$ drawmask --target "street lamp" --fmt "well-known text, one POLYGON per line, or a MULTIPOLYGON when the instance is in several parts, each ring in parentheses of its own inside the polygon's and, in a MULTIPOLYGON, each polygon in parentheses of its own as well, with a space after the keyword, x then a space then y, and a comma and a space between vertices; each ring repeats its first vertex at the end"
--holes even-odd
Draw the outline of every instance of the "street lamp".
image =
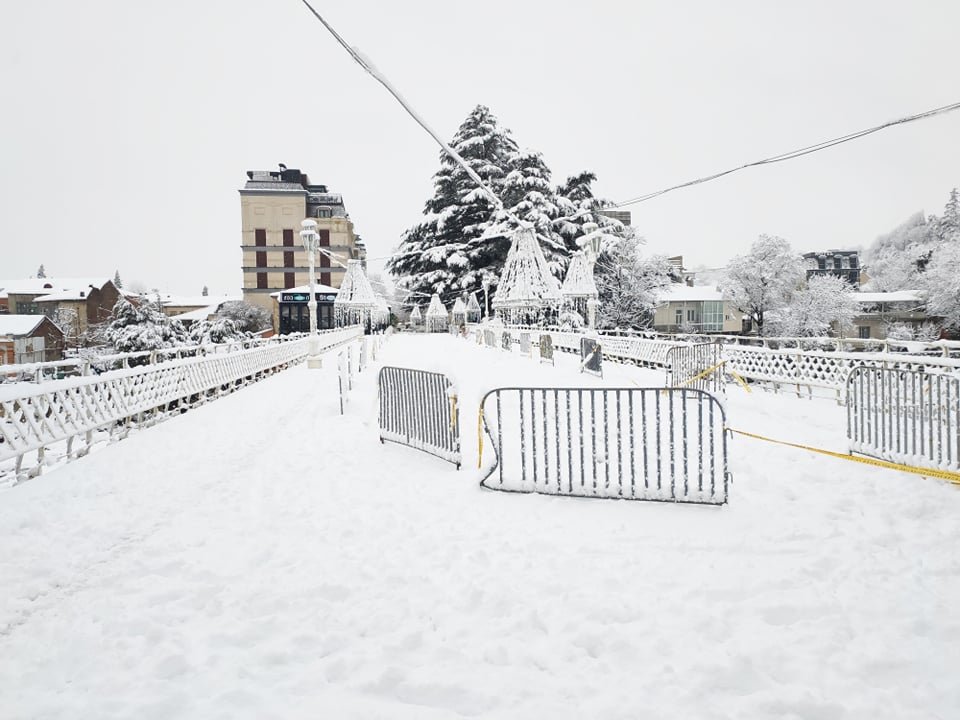
POLYGON ((322 359, 319 355, 319 338, 317 332, 317 305, 315 289, 315 257, 319 244, 316 221, 308 218, 302 221, 301 239, 308 256, 309 276, 309 283, 310 287, 308 304, 309 316, 309 326, 308 355, 307 362, 308 368, 322 368, 322 359))
MULTIPOLYGON (((598 223, 586 221, 583 225, 584 234, 581 239, 581 243, 587 262, 589 274, 593 278, 595 265, 600 254, 601 246, 601 234, 598 223)), ((595 330, 597 310, 600 302, 596 296, 592 296, 587 299, 588 327, 591 332, 595 330)))

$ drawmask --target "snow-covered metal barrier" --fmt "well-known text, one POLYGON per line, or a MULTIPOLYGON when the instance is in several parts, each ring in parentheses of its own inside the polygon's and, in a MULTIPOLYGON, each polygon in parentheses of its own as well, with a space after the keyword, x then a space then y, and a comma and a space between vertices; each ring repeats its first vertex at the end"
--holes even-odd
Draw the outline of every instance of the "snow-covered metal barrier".
MULTIPOLYGON (((131 427, 153 424, 168 414, 179 413, 256 381, 271 373, 304 360, 309 349, 306 337, 291 341, 260 344, 227 352, 185 357, 156 364, 112 371, 96 376, 63 378, 38 385, 20 384, 0 386, 0 476, 13 473, 17 481, 38 475, 48 462, 85 455, 97 441, 125 437, 131 427), (24 468, 24 461, 35 450, 37 454, 34 465, 24 468)), ((362 335, 360 326, 323 332, 321 336, 321 349, 329 349, 362 335)))
POLYGON ((379 390, 379 422, 381 442, 390 441, 410 446, 454 463, 459 470, 461 459, 459 411, 456 390, 451 380, 443 374, 414 369, 387 366, 381 369, 378 382, 379 390))
MULTIPOLYGON (((600 334, 604 359, 615 362, 623 362, 650 367, 667 367, 667 354, 670 348, 682 344, 674 341, 637 337, 600 334)), ((541 336, 547 333, 551 336, 554 348, 565 352, 580 353, 580 341, 584 334, 564 331, 540 330, 541 336)))
POLYGON ((913 370, 858 366, 850 372, 846 384, 847 394, 848 438, 850 451, 884 460, 917 467, 960 472, 960 375, 913 370))
POLYGON ((725 385, 720 357, 719 346, 715 343, 698 343, 687 345, 678 345, 669 349, 667 353, 667 375, 666 384, 670 387, 689 387, 717 394, 725 394, 725 385))
POLYGON ((635 388, 536 388, 500 388, 489 391, 480 402, 483 427, 492 444, 495 459, 480 484, 490 489, 560 495, 709 504, 725 504, 730 481, 723 405, 708 393, 693 389, 635 388))

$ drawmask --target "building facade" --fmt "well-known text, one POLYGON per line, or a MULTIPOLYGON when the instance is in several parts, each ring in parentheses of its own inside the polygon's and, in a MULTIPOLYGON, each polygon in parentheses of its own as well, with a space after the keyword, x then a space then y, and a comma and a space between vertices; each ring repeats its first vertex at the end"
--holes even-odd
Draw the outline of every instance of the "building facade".
POLYGON ((316 220, 321 252, 316 256, 316 283, 339 289, 349 259, 360 259, 365 265, 365 249, 346 211, 341 195, 329 192, 327 186, 311 184, 307 175, 299 170, 280 165, 278 171, 248 171, 245 186, 239 190, 241 202, 243 299, 273 312, 277 326, 276 293, 309 284, 308 258, 300 239, 301 222, 308 217, 316 220))
POLYGON ((806 264, 806 270, 807 278, 818 275, 832 275, 842 278, 855 289, 859 289, 861 284, 861 269, 859 252, 855 250, 828 250, 823 252, 808 252, 802 256, 806 264))
POLYGON ((742 331, 743 321, 743 314, 732 305, 715 287, 701 286, 691 286, 681 283, 674 283, 657 291, 658 303, 654 311, 653 328, 659 332, 670 333, 686 332, 705 333, 738 334, 742 331))

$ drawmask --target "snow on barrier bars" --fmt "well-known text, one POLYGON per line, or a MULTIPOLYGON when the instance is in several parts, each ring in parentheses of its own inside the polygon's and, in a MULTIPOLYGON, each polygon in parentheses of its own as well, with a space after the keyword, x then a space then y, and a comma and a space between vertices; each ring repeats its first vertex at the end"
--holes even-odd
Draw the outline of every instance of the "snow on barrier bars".
POLYGON ((667 352, 667 386, 672 387, 688 387, 714 393, 725 394, 725 387, 720 358, 719 346, 715 343, 698 343, 687 345, 678 345, 670 348, 667 352))
POLYGON ((575 496, 724 505, 728 498, 729 477, 724 409, 717 398, 697 389, 627 388, 497 388, 486 394, 480 404, 483 427, 492 443, 496 461, 481 481, 481 486, 496 490, 575 496))
POLYGON ((459 412, 455 390, 451 381, 445 375, 426 371, 388 366, 381 369, 379 376, 379 422, 381 443, 386 440, 410 446, 454 463, 459 470, 461 462, 459 426, 459 412))
POLYGON ((852 369, 846 382, 849 451, 881 459, 917 467, 960 472, 960 376, 909 370, 860 366, 852 369))
MULTIPOLYGON (((4 462, 15 458, 12 469, 18 480, 38 475, 46 463, 45 453, 61 443, 66 444, 62 455, 69 459, 87 453, 103 431, 111 438, 125 436, 131 425, 143 426, 154 423, 167 414, 180 412, 256 381, 268 374, 305 359, 309 340, 303 339, 260 345, 227 353, 177 359, 158 364, 113 371, 97 376, 76 377, 46 382, 40 385, 0 387, 0 476, 6 472, 4 462), (37 463, 28 469, 22 468, 26 453, 37 451, 37 463), (73 447, 78 437, 82 440, 82 448, 73 447)), ((321 333, 320 340, 324 350, 360 336, 362 328, 354 327, 321 333)))

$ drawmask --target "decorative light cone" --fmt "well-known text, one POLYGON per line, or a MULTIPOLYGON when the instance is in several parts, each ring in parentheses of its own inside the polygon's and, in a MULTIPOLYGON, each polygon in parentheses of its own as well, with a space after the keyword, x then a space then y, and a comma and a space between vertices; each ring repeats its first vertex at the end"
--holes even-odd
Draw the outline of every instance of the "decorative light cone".
POLYGON ((334 317, 336 326, 340 327, 358 324, 368 327, 371 323, 371 317, 377 307, 377 301, 376 296, 363 270, 360 260, 348 260, 346 273, 339 289, 334 305, 334 317))
POLYGON ((498 316, 507 324, 543 324, 555 315, 561 303, 560 285, 550 272, 533 228, 521 228, 514 236, 492 304, 498 316))
POLYGON ((466 306, 467 318, 467 322, 473 323, 477 323, 481 321, 482 311, 478 299, 475 292, 471 292, 466 306))
POLYGON ((428 332, 446 332, 449 321, 448 312, 440 300, 439 295, 435 293, 432 297, 430 304, 426 313, 426 328, 428 332))

